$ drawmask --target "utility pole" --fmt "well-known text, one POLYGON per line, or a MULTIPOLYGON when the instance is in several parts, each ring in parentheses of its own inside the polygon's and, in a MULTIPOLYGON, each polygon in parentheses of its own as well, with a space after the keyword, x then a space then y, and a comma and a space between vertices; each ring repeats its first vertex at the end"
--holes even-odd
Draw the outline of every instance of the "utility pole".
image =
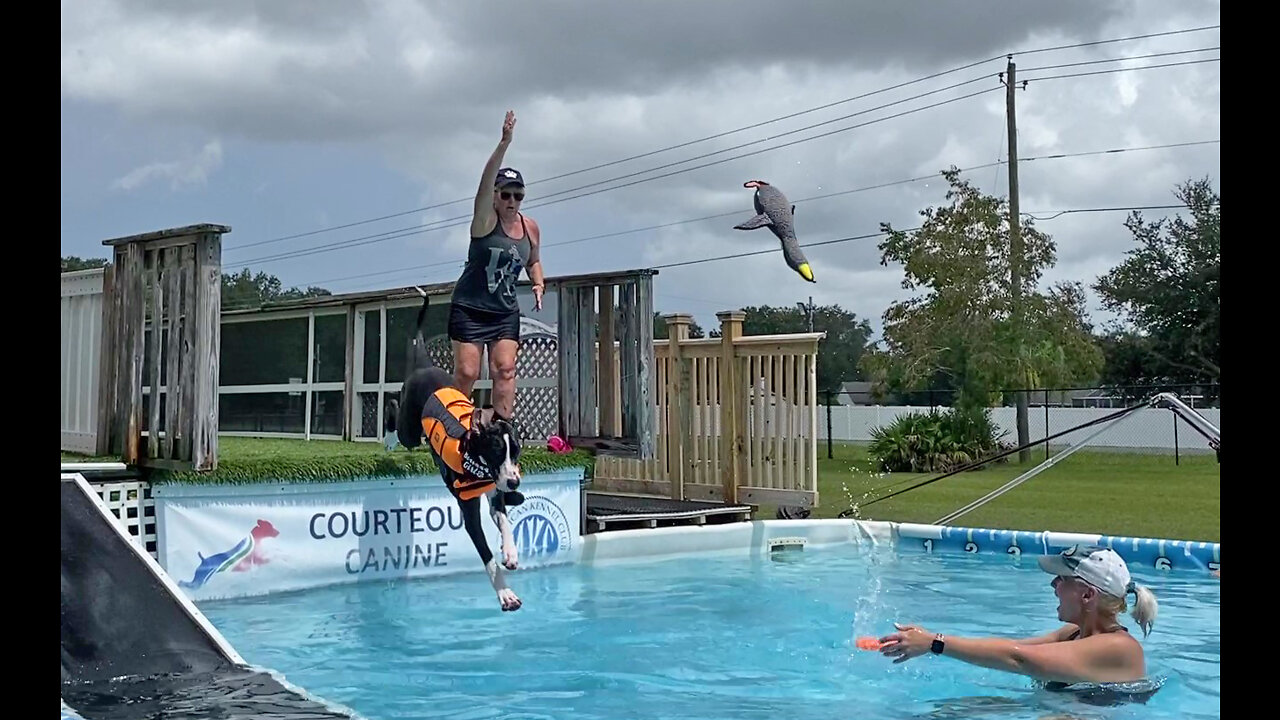
POLYGON ((808 303, 796 303, 799 308, 807 314, 808 324, 808 330, 811 334, 814 330, 814 306, 812 296, 809 296, 808 303))
MULTIPOLYGON (((1020 226, 1016 116, 1016 68, 1012 55, 1008 55, 1007 76, 1005 83, 1006 89, 1009 180, 1010 267, 1011 301, 1011 319, 1016 330, 1018 358, 1021 363, 1022 349, 1023 313, 1022 283, 1023 279, 1021 266, 1025 255, 1020 226)), ((1016 426, 1019 445, 1023 447, 1019 454, 1019 461, 1024 464, 1030 461, 1031 451, 1026 447, 1029 442, 1029 403, 1028 392, 1018 392, 1016 398, 1016 426)), ((1023 378, 1019 384, 1024 386, 1030 384, 1023 378)), ((1030 390, 1023 387, 1018 390, 1030 390)))

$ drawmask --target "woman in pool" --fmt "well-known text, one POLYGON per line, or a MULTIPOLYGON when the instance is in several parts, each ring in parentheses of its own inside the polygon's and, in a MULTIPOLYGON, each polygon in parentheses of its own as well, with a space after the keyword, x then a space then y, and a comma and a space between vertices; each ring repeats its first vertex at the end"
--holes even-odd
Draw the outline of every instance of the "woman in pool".
POLYGON ((1157 600, 1148 588, 1134 584, 1124 561, 1114 550, 1076 545, 1057 555, 1038 557, 1041 568, 1055 577, 1051 583, 1058 600, 1058 618, 1068 624, 1045 635, 1020 640, 997 638, 964 638, 929 632, 919 626, 894 623, 900 631, 881 638, 881 652, 897 664, 930 652, 984 667, 1021 674, 1048 682, 1047 689, 1064 689, 1072 683, 1121 683, 1142 680, 1146 673, 1143 647, 1118 621, 1116 616, 1126 610, 1126 598, 1131 593, 1136 597, 1132 615, 1146 637, 1158 612, 1157 600))

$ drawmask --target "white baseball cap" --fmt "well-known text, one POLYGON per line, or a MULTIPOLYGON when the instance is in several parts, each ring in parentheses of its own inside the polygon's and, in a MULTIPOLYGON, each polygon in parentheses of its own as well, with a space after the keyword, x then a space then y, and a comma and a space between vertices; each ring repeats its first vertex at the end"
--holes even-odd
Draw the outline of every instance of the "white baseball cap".
POLYGON ((1048 573, 1064 577, 1074 577, 1082 580, 1111 596, 1123 599, 1134 588, 1127 565, 1120 555, 1113 550, 1096 546, 1074 545, 1055 555, 1042 556, 1038 558, 1041 569, 1048 573))

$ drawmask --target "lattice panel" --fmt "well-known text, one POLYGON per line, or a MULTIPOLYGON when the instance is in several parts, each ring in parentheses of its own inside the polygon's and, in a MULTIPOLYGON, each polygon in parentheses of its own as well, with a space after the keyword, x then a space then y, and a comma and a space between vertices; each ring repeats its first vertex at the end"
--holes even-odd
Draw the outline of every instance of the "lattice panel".
POLYGON ((543 441, 558 431, 558 387, 521 387, 517 386, 514 413, 517 422, 522 443, 528 441, 543 441))
POLYGON ((554 335, 539 333, 531 335, 522 336, 520 350, 517 359, 517 378, 558 378, 558 338, 554 335))
POLYGON ((134 544, 144 549, 158 559, 157 552, 155 510, 149 483, 137 481, 114 483, 89 483, 100 497, 134 544))
POLYGON ((426 344, 427 353, 434 364, 450 373, 454 372, 452 343, 446 334, 440 334, 427 339, 426 344))
POLYGON ((360 415, 361 419, 358 437, 382 437, 377 421, 378 409, 377 405, 378 397, 378 392, 362 392, 358 394, 360 405, 360 415))
POLYGON ((529 386, 524 384, 528 380, 539 378, 558 379, 558 337, 553 333, 522 326, 520 351, 517 357, 517 384, 514 414, 518 423, 522 442, 543 441, 558 431, 558 386, 554 382, 549 386, 529 386))

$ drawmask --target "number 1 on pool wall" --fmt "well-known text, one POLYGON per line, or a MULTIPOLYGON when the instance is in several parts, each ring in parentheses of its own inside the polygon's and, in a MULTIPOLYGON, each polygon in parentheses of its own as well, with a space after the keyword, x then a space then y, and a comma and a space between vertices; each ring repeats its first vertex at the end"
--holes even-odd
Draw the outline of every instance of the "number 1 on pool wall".
POLYGON ((925 549, 927 553, 932 553, 933 547, 933 543, 932 539, 925 539, 923 542, 925 549))

